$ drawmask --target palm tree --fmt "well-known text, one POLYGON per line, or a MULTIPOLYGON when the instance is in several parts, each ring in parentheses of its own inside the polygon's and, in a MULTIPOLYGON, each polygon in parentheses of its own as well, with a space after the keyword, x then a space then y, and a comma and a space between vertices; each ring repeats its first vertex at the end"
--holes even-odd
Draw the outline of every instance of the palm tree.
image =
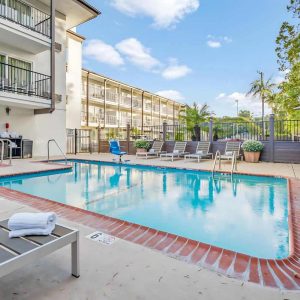
POLYGON ((188 129, 191 130, 195 127, 194 126, 202 123, 206 121, 207 121, 208 117, 212 114, 209 110, 209 107, 206 103, 201 106, 194 102, 191 106, 187 106, 182 112, 181 110, 180 119, 185 122, 188 129))
POLYGON ((260 75, 259 79, 256 80, 251 83, 251 87, 247 95, 259 96, 261 98, 262 104, 262 122, 264 121, 265 109, 265 102, 268 102, 269 99, 272 94, 272 89, 276 86, 275 84, 271 82, 271 78, 269 78, 266 82, 264 79, 264 73, 260 71, 258 71, 259 76, 260 75))

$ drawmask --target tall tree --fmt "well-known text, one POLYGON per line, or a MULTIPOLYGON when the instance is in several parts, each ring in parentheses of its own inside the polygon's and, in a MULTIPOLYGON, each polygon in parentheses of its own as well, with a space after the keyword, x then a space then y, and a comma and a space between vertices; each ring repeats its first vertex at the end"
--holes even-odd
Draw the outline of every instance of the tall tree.
POLYGON ((283 23, 280 29, 279 34, 276 40, 277 47, 276 48, 276 53, 278 58, 278 62, 282 71, 290 69, 294 64, 299 63, 300 53, 300 36, 299 32, 300 28, 299 20, 300 16, 300 0, 289 0, 289 4, 287 7, 287 11, 291 13, 293 17, 293 21, 287 22, 283 22, 283 23))
POLYGON ((300 117, 300 112, 294 109, 300 105, 300 32, 300 0, 289 0, 289 4, 286 9, 291 13, 293 18, 288 22, 284 22, 281 27, 279 34, 276 40, 277 47, 276 48, 276 52, 278 59, 279 69, 286 72, 285 80, 279 85, 277 95, 276 108, 281 115, 296 118, 300 117))
POLYGON ((258 70, 259 78, 255 80, 251 83, 251 87, 247 95, 259 96, 262 102, 262 121, 264 121, 265 111, 265 102, 268 102, 268 100, 271 94, 273 89, 276 85, 272 82, 270 77, 266 82, 264 78, 264 73, 258 70))

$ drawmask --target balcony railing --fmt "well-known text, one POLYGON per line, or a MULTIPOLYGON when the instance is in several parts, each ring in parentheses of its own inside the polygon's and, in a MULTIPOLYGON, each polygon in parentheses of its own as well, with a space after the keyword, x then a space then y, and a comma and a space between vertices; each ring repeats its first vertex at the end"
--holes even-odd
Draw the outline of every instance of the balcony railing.
POLYGON ((106 124, 109 125, 117 125, 117 117, 112 115, 107 115, 106 118, 106 124))
POLYGON ((123 96, 121 99, 121 100, 120 104, 124 106, 130 107, 131 105, 131 99, 132 98, 123 96))
POLYGON ((0 0, 0 17, 4 18, 27 28, 50 38, 51 36, 51 17, 47 14, 38 9, 33 7, 22 1, 18 0, 0 0))
POLYGON ((51 95, 50 93, 51 81, 51 76, 46 75, 28 70, 3 63, 0 63, 0 91, 19 94, 24 94, 28 96, 37 97, 46 99, 50 99, 51 95))

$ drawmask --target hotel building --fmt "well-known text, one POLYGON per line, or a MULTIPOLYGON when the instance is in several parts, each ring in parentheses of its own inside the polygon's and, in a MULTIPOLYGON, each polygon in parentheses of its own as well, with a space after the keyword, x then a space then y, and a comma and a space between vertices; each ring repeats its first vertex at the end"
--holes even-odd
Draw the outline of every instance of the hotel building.
POLYGON ((163 122, 167 122, 169 125, 178 124, 179 120, 179 112, 185 105, 144 90, 112 79, 88 70, 82 70, 82 77, 81 128, 125 128, 128 124, 133 128, 141 128, 149 126, 162 125, 163 122))
MULTIPOLYGON (((51 0, 0 0, 0 133, 6 131, 18 133, 24 138, 33 140, 33 155, 38 156, 44 156, 47 152, 47 141, 54 138, 64 151, 66 146, 67 103, 67 94, 69 103, 78 103, 80 113, 81 91, 81 41, 77 34, 72 32, 73 28, 97 16, 99 12, 83 0, 65 0, 61 1, 51 0), (66 65, 72 70, 73 74, 66 73, 66 65)), ((53 149, 53 154, 59 154, 57 150, 53 149)))

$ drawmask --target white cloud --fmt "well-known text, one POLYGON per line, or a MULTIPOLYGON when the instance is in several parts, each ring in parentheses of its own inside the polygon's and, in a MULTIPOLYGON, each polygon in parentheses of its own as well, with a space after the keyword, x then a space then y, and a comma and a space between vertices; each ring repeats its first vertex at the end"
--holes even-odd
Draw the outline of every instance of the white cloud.
MULTIPOLYGON (((222 104, 226 104, 227 108, 229 104, 232 108, 232 114, 230 115, 236 115, 236 104, 235 100, 239 100, 238 105, 239 103, 239 110, 248 110, 254 114, 256 116, 260 116, 262 107, 261 101, 259 97, 255 97, 251 95, 247 95, 246 93, 236 92, 234 92, 228 95, 224 93, 219 94, 216 98, 216 100, 221 101, 222 104)), ((265 106, 265 112, 266 114, 271 113, 271 109, 269 108, 267 104, 265 106)))
POLYGON ((226 95, 225 93, 220 93, 216 98, 217 100, 220 99, 224 98, 226 95))
POLYGON ((183 77, 184 77, 189 74, 192 70, 187 66, 178 64, 177 60, 175 59, 171 59, 170 61, 170 65, 162 71, 162 76, 166 79, 170 80, 177 79, 183 77))
POLYGON ((163 91, 159 91, 155 94, 161 95, 160 96, 164 97, 177 101, 183 101, 185 99, 183 95, 178 91, 174 90, 161 90, 163 91))
POLYGON ((134 38, 129 38, 124 40, 123 40, 116 45, 116 49, 126 57, 130 62, 139 67, 143 69, 150 70, 152 70, 160 65, 160 62, 150 54, 150 49, 146 48, 140 41, 134 38))
POLYGON ((166 28, 171 26, 177 23, 183 19, 186 15, 195 12, 199 7, 199 0, 143 0, 112 0, 112 4, 115 8, 124 13, 130 16, 138 16, 142 15, 152 18, 155 26, 161 28, 166 28))
POLYGON ((219 37, 212 35, 208 35, 207 38, 207 45, 211 48, 219 48, 223 46, 224 44, 228 44, 232 42, 232 39, 227 36, 219 36, 219 37))
POLYGON ((220 48, 222 46, 220 42, 219 41, 215 41, 209 40, 208 42, 207 40, 207 45, 211 48, 220 48))
POLYGON ((117 50, 112 46, 100 40, 94 39, 86 42, 86 44, 83 50, 83 53, 86 58, 90 58, 95 60, 101 63, 105 63, 114 66, 119 66, 124 64, 123 58, 121 56, 117 50))

